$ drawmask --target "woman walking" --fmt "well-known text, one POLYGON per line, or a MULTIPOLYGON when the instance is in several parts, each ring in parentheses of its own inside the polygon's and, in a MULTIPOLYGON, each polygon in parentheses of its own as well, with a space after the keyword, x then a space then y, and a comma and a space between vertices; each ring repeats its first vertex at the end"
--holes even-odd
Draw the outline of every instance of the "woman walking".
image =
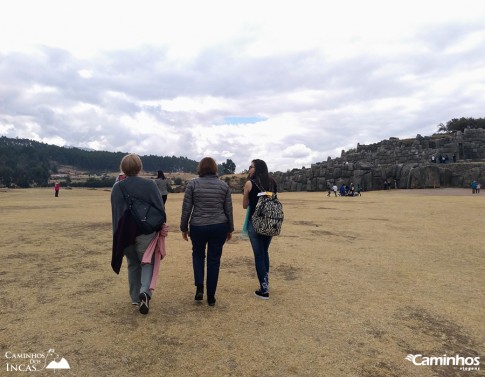
POLYGON ((138 176, 142 169, 142 162, 139 156, 135 154, 129 154, 122 158, 120 168, 127 177, 113 186, 111 195, 113 238, 112 260, 111 264, 114 271, 118 274, 121 268, 123 256, 127 257, 128 269, 129 292, 131 299, 132 305, 138 305, 140 313, 147 314, 149 310, 149 305, 156 282, 156 278, 158 274, 158 263, 164 254, 163 250, 149 257, 154 250, 152 246, 157 242, 163 243, 163 239, 167 234, 167 229, 165 223, 161 231, 148 234, 141 234, 132 216, 125 199, 126 195, 134 196, 147 202, 160 211, 165 212, 160 192, 152 180, 142 178, 138 176), (144 257, 149 256, 148 260, 144 257))
POLYGON ((170 189, 170 185, 168 180, 166 178, 162 170, 158 170, 158 175, 155 181, 156 184, 162 196, 163 202, 165 206, 166 200, 167 202, 168 190, 170 189))
POLYGON ((260 286, 259 290, 254 292, 257 297, 265 300, 269 299, 269 271, 270 265, 268 248, 273 237, 258 234, 254 229, 251 218, 254 213, 256 205, 258 201, 258 193, 270 191, 277 194, 277 186, 275 181, 269 175, 266 163, 263 160, 257 159, 252 161, 249 167, 249 180, 244 184, 243 207, 245 209, 249 208, 249 213, 247 217, 248 221, 247 228, 248 234, 254 254, 256 271, 260 286))
POLYGON ((55 197, 58 197, 59 196, 60 184, 56 179, 54 187, 55 194, 55 197))
POLYGON ((224 243, 231 239, 234 228, 232 201, 229 186, 218 178, 216 161, 210 157, 205 157, 200 162, 197 170, 199 177, 189 182, 186 188, 183 201, 180 228, 184 240, 188 241, 189 236, 192 243, 192 255, 194 278, 196 288, 195 301, 203 301, 204 283, 204 271, 207 246, 207 277, 206 281, 207 301, 210 306, 214 306, 216 301, 215 295, 218 281, 221 257, 224 243))

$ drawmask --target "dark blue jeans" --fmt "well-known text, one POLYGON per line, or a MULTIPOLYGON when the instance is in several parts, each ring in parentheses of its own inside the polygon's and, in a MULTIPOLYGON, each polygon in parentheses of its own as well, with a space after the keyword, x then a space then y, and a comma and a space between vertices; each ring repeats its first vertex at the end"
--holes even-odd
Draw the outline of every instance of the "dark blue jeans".
POLYGON ((269 292, 269 270, 270 266, 268 249, 272 238, 271 236, 266 236, 258 234, 255 231, 251 221, 248 221, 248 234, 254 254, 256 271, 258 279, 260 284, 260 288, 263 293, 269 292))
POLYGON ((220 261, 224 244, 226 240, 228 229, 226 223, 218 224, 202 226, 190 226, 190 236, 192 243, 192 255, 195 285, 204 285, 204 272, 206 253, 206 245, 207 247, 207 296, 214 295, 217 287, 220 265, 220 261))

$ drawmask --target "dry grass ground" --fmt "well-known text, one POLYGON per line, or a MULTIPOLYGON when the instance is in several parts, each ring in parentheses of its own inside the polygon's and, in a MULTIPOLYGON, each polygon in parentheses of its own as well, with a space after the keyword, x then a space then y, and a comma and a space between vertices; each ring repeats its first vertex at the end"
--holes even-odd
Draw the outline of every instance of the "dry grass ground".
POLYGON ((326 197, 326 193, 281 193, 286 218, 281 236, 274 239, 270 249, 271 263, 271 300, 263 301, 252 296, 257 284, 249 242, 238 237, 244 216, 240 195, 233 195, 236 226, 235 238, 224 248, 216 307, 194 303, 190 245, 183 241, 178 231, 182 194, 170 194, 167 207, 171 232, 167 240, 168 254, 162 264, 160 277, 149 314, 143 317, 131 306, 127 290, 126 262, 118 276, 110 268, 111 239, 110 191, 84 189, 62 190, 58 199, 50 188, 0 192, 0 225, 2 240, 0 247, 1 317, 0 328, 1 376, 17 375, 6 370, 17 361, 6 358, 6 353, 40 353, 52 348, 69 362, 71 370, 42 371, 40 375, 77 376, 330 376, 390 377, 417 376, 482 376, 485 351, 484 307, 485 193, 475 195, 459 189, 371 192, 355 198, 326 197), (482 370, 465 372, 446 366, 417 366, 404 359, 406 354, 419 354, 426 356, 456 355, 482 356, 482 370))

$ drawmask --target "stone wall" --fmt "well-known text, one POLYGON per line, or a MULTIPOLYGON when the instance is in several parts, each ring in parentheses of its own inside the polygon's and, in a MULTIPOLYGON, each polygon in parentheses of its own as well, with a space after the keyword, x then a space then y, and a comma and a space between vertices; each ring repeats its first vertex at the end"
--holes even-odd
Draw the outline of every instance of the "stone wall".
POLYGON ((314 164, 310 168, 294 169, 288 173, 278 172, 273 174, 281 191, 324 191, 334 183, 338 186, 351 183, 358 184, 366 191, 383 189, 386 181, 391 182, 392 187, 403 188, 469 187, 473 179, 485 184, 485 129, 468 129, 452 134, 441 134, 425 137, 419 135, 414 139, 408 139, 402 140, 395 138, 368 145, 358 145, 356 149, 342 152, 341 157, 314 164))

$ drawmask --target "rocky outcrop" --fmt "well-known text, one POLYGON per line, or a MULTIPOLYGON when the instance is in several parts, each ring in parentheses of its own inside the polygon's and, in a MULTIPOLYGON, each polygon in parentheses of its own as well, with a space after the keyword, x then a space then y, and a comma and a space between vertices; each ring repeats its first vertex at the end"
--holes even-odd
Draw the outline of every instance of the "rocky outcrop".
POLYGON ((286 173, 278 172, 273 174, 281 191, 323 191, 335 183, 338 186, 353 183, 361 186, 363 190, 377 190, 385 188, 389 183, 392 188, 408 188, 469 187, 473 180, 485 183, 485 129, 466 129, 463 133, 459 132, 452 134, 442 134, 425 137, 419 135, 414 139, 401 140, 397 138, 393 138, 369 145, 358 145, 357 148, 346 152, 342 151, 341 157, 314 164, 310 168, 294 169, 286 173))

